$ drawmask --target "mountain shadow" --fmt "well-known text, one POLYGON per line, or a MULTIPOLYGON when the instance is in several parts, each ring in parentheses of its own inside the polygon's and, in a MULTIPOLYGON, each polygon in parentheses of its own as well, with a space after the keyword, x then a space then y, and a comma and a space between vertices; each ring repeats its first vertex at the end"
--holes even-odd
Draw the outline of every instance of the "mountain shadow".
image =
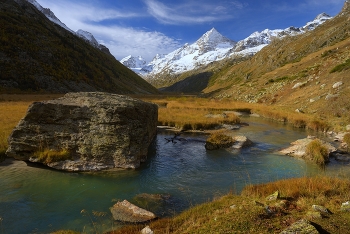
POLYGON ((202 72, 204 73, 195 74, 168 87, 158 89, 162 92, 183 93, 190 94, 197 94, 202 92, 208 85, 210 78, 213 74, 212 72, 202 72))

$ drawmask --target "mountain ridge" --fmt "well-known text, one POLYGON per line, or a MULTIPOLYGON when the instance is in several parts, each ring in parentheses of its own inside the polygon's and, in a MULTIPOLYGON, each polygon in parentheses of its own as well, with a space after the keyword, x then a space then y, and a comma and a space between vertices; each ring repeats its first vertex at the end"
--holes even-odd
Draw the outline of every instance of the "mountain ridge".
POLYGON ((141 68, 129 67, 142 76, 152 84, 161 87, 170 83, 168 81, 160 82, 158 81, 172 75, 177 75, 187 71, 197 69, 210 63, 238 56, 252 56, 268 44, 270 44, 273 39, 297 35, 312 30, 332 17, 325 13, 321 13, 313 20, 298 28, 292 26, 285 29, 276 29, 274 30, 266 29, 260 32, 254 32, 246 38, 237 42, 231 40, 223 36, 214 28, 208 31, 204 34, 195 42, 191 44, 186 43, 184 46, 166 55, 156 55, 154 59, 148 64, 141 68))
POLYGON ((102 51, 58 24, 54 23, 43 14, 36 6, 25 0, 3 0, 0 6, 0 23, 2 31, 0 39, 1 48, 0 55, 0 93, 19 93, 23 92, 28 93, 38 92, 45 93, 61 93, 81 91, 100 91, 123 94, 155 94, 159 92, 143 79, 124 66, 111 55, 102 51))
POLYGON ((74 34, 85 40, 93 46, 108 54, 113 56, 107 47, 99 43, 91 33, 84 30, 80 29, 75 32, 68 27, 56 17, 54 13, 48 8, 45 8, 40 5, 36 0, 26 0, 34 6, 46 16, 49 20, 58 25, 62 27, 73 34, 74 34))

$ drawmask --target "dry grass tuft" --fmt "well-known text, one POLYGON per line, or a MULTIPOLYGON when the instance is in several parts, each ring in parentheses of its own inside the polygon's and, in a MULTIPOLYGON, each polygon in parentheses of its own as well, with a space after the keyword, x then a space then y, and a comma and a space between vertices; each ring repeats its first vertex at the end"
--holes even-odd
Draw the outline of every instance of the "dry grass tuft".
POLYGON ((34 151, 33 157, 37 159, 40 162, 47 164, 49 163, 63 161, 71 159, 71 157, 70 153, 67 149, 57 150, 53 150, 46 149, 35 152, 34 151))
POLYGON ((323 146, 320 140, 316 139, 312 141, 306 146, 306 155, 313 161, 317 164, 319 165, 323 165, 327 162, 329 161, 329 153, 327 147, 323 146))
POLYGON ((350 180, 323 176, 318 177, 309 177, 297 178, 281 180, 275 182, 271 182, 266 184, 252 185, 246 186, 242 192, 242 196, 259 198, 260 197, 265 197, 271 194, 277 190, 280 191, 282 197, 289 198, 297 199, 301 198, 310 199, 314 199, 318 197, 324 197, 328 199, 334 197, 341 196, 345 200, 350 200, 350 180))

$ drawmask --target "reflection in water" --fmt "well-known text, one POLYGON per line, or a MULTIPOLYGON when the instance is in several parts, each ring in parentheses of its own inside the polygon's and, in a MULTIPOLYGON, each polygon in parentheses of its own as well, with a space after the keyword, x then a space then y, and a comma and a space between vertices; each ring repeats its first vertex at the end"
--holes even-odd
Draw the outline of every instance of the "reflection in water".
POLYGON ((136 170, 117 170, 94 173, 73 173, 61 172, 44 168, 27 166, 24 162, 12 161, 8 164, 0 164, 0 215, 3 219, 2 224, 5 233, 25 233, 36 232, 45 233, 61 229, 68 229, 87 232, 93 228, 90 218, 96 221, 95 228, 107 230, 118 225, 112 219, 109 209, 116 201, 126 199, 130 200, 138 194, 145 193, 171 194, 171 198, 162 214, 171 215, 181 211, 192 205, 211 200, 215 197, 231 192, 239 193, 246 184, 267 182, 287 178, 307 176, 323 173, 341 176, 350 176, 349 166, 331 162, 324 171, 315 165, 306 163, 302 160, 275 154, 275 151, 288 145, 295 140, 307 136, 306 132, 288 128, 280 124, 260 119, 246 119, 249 125, 237 130, 237 134, 244 134, 255 143, 252 147, 241 150, 228 150, 206 151, 204 147, 205 136, 196 134, 182 134, 188 141, 179 141, 175 144, 165 140, 174 134, 163 132, 158 134, 157 138, 149 150, 148 161, 136 170))

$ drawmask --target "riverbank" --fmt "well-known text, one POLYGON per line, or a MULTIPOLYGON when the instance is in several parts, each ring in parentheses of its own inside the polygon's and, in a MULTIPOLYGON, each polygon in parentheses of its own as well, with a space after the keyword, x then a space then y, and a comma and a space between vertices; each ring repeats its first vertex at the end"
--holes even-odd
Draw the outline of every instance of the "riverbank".
MULTIPOLYGON (((240 195, 229 194, 214 200, 214 201, 195 206, 173 218, 161 219, 147 224, 127 226, 119 230, 109 233, 114 234, 132 234, 141 233, 141 230, 147 226, 155 233, 280 233, 297 221, 304 219, 308 220, 315 229, 320 233, 347 233, 350 228, 350 211, 341 210, 342 204, 350 200, 349 185, 350 187, 350 180, 327 177, 314 177, 310 178, 304 177, 302 178, 289 179, 258 185, 252 185, 245 187, 240 195), (277 200, 267 200, 267 197, 276 191, 280 192, 277 200), (321 211, 316 208, 324 207, 327 210, 321 211)), ((300 231, 299 233, 308 233, 300 231)))

